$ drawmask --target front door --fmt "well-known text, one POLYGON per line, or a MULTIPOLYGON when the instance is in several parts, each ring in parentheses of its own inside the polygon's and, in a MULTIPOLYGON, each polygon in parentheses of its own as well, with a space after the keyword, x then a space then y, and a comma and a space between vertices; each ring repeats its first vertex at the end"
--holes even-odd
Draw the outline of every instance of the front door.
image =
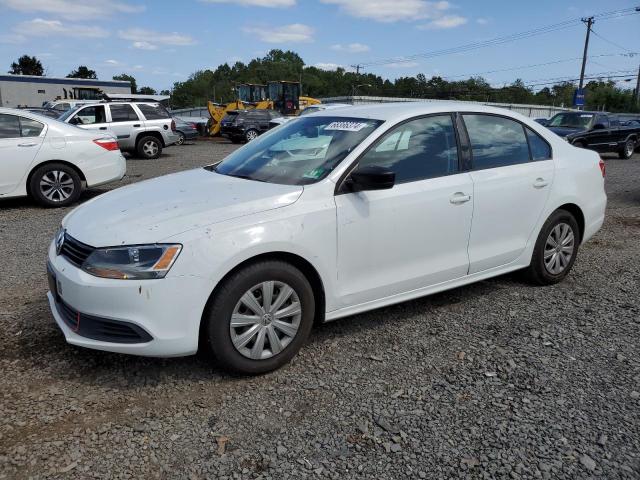
POLYGON ((23 180, 43 142, 43 134, 44 124, 28 118, 10 114, 0 114, 0 195, 9 193, 16 189, 22 179, 23 180))
POLYGON ((106 131, 108 130, 108 125, 106 116, 105 105, 93 105, 91 106, 83 107, 70 117, 68 123, 72 124, 87 130, 106 131))
POLYGON ((336 195, 338 239, 338 284, 343 306, 351 306, 425 287, 465 276, 468 270, 467 248, 473 210, 473 187, 470 174, 459 171, 456 136, 451 116, 446 114, 419 118, 403 123, 387 132, 359 161, 359 166, 382 166, 396 172, 396 183, 392 189, 340 194, 336 195))
POLYGON ((466 114, 462 116, 470 139, 472 153, 472 176, 475 195, 473 221, 469 243, 470 274, 505 265, 517 259, 524 250, 533 234, 547 201, 554 175, 554 165, 549 144, 531 129, 514 120, 496 115, 466 114))

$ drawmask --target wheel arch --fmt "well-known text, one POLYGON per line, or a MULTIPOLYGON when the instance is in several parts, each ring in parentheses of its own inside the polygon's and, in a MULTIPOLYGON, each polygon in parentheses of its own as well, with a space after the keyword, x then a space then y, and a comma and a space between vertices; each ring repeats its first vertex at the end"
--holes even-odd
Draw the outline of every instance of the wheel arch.
POLYGON ((239 263, 225 274, 220 280, 211 292, 204 308, 200 322, 199 333, 200 343, 202 342, 204 331, 205 322, 203 321, 210 303, 217 293, 222 284, 230 277, 238 271, 248 266, 258 262, 270 260, 283 261, 292 265, 299 269, 305 276, 310 283, 314 293, 315 307, 315 313, 314 324, 318 324, 324 322, 325 314, 326 296, 324 283, 317 269, 307 260, 300 255, 284 251, 271 251, 273 252, 262 253, 251 257, 239 263))
POLYGON ((155 131, 151 130, 152 131, 147 131, 141 132, 136 136, 135 143, 135 147, 137 150, 138 146, 138 141, 139 143, 140 139, 144 137, 151 136, 156 138, 160 141, 163 148, 166 147, 165 143, 164 138, 160 132, 155 131))
POLYGON ((584 236, 585 228, 585 217, 583 212, 581 208, 577 204, 573 203, 565 203, 557 208, 555 211, 559 210, 563 210, 567 211, 573 215, 576 220, 578 224, 579 230, 579 238, 580 244, 584 236))
POLYGON ((85 183, 85 186, 87 181, 85 176, 81 169, 76 165, 68 161, 62 160, 52 159, 54 160, 48 160, 37 164, 32 167, 27 176, 26 181, 26 190, 28 195, 31 196, 30 186, 31 180, 36 170, 44 166, 51 164, 62 164, 71 168, 80 176, 81 181, 85 183))

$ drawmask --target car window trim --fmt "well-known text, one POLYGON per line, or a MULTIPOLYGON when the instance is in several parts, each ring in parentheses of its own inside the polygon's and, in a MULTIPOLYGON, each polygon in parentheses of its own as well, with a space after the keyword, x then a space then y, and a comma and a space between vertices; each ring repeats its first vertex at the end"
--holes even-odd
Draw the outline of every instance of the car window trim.
POLYGON ((4 140, 22 138, 22 131, 20 123, 20 116, 12 113, 1 113, 4 115, 15 117, 17 121, 18 125, 18 136, 16 137, 0 137, 0 139, 4 140))
POLYGON ((469 142, 471 163, 470 164, 470 171, 479 171, 497 168, 505 168, 524 164, 522 163, 513 163, 513 164, 497 166, 481 168, 475 168, 473 160, 473 149, 464 118, 464 115, 478 115, 498 117, 518 123, 523 129, 523 133, 527 142, 529 154, 529 161, 525 163, 541 161, 553 160, 553 150, 551 144, 539 134, 537 135, 547 143, 551 151, 551 158, 543 160, 533 160, 531 148, 529 143, 529 139, 525 128, 530 128, 533 132, 537 134, 537 132, 526 124, 518 119, 508 116, 491 112, 492 113, 465 111, 457 112, 460 116, 469 142))
POLYGON ((391 126, 383 132, 362 152, 358 156, 343 173, 339 178, 334 189, 334 196, 352 193, 343 189, 346 180, 359 164, 360 160, 373 148, 378 146, 383 136, 395 129, 409 122, 425 118, 437 116, 449 116, 452 122, 458 155, 457 169, 453 172, 445 175, 414 180, 398 183, 398 185, 440 178, 457 174, 462 173, 460 162, 461 159, 459 135, 456 127, 455 112, 440 112, 415 116, 401 121, 391 126))

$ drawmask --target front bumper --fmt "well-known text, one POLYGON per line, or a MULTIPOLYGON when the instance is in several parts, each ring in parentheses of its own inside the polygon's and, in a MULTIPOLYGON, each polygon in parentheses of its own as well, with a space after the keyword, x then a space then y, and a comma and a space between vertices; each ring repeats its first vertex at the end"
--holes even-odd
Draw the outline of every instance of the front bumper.
POLYGON ((207 281, 195 276, 168 276, 163 279, 138 281, 105 279, 92 276, 73 265, 62 256, 57 256, 53 242, 49 250, 49 268, 55 277, 56 285, 47 295, 52 313, 67 342, 78 346, 112 352, 161 357, 182 356, 197 353, 200 323, 206 302, 211 291, 207 281), (115 339, 93 334, 88 335, 86 331, 95 332, 96 319, 111 325, 109 331, 113 333, 113 325, 124 325, 143 333, 138 340, 131 341, 131 336, 125 341, 105 341, 104 338, 115 339), (94 326, 87 330, 92 321, 94 326), (72 318, 77 314, 79 318, 72 318))
POLYGON ((181 133, 184 135, 186 139, 191 140, 196 138, 200 135, 199 134, 197 130, 180 130, 180 134, 181 133))

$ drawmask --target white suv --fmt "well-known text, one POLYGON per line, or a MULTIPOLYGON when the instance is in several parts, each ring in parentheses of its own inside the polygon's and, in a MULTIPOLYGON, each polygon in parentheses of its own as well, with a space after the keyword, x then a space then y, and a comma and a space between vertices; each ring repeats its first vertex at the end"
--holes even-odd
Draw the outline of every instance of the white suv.
POLYGON ((173 119, 162 105, 152 102, 103 102, 87 105, 81 105, 69 110, 59 117, 59 120, 85 129, 103 131, 110 131, 117 139, 120 149, 126 152, 135 153, 139 156, 146 159, 154 159, 159 157, 163 148, 176 143, 179 139, 173 119))

